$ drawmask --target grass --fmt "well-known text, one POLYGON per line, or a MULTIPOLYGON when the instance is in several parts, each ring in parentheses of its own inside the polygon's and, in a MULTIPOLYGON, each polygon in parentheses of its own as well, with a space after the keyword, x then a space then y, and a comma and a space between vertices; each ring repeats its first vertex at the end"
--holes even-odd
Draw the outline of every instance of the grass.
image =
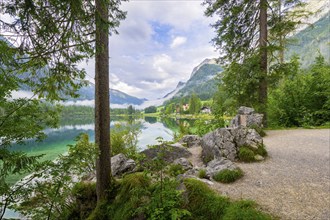
POLYGON ((268 154, 265 148, 265 145, 261 144, 262 145, 259 145, 257 149, 249 147, 250 146, 244 146, 240 147, 238 155, 239 160, 245 162, 254 162, 256 161, 255 158, 256 155, 259 155, 263 157, 267 157, 268 155, 268 154))
POLYGON ((258 210, 258 206, 254 202, 242 200, 232 202, 228 197, 222 196, 211 189, 204 183, 196 179, 184 179, 183 183, 186 189, 184 193, 177 190, 178 184, 176 181, 164 182, 165 185, 161 185, 157 182, 152 181, 151 178, 142 173, 133 173, 125 176, 111 192, 112 196, 109 202, 103 202, 96 207, 96 195, 95 184, 90 184, 80 183, 75 186, 73 192, 79 202, 83 200, 84 209, 78 205, 74 211, 69 215, 69 219, 84 219, 88 216, 87 220, 106 219, 122 220, 137 219, 167 219, 216 220, 220 219, 229 220, 269 220, 273 217, 258 210), (95 208, 92 212, 89 205, 93 205, 95 208))
POLYGON ((229 205, 223 218, 223 220, 271 220, 272 218, 269 214, 263 213, 255 208, 257 208, 257 207, 256 203, 252 201, 248 200, 240 200, 242 201, 233 202, 233 203, 229 205))
POLYGON ((201 169, 200 171, 199 169, 198 176, 198 177, 202 179, 207 177, 206 172, 206 170, 205 169, 201 169))
POLYGON ((187 189, 187 202, 186 207, 191 214, 191 219, 206 220, 212 219, 213 220, 221 220, 219 219, 228 220, 270 220, 274 218, 270 215, 262 212, 258 210, 257 204, 252 201, 243 200, 232 202, 227 197, 221 196, 212 190, 204 183, 198 180, 194 179, 185 179, 184 183, 187 189))
POLYGON ((184 173, 185 171, 183 167, 181 166, 183 165, 177 164, 171 164, 170 166, 169 164, 168 172, 171 176, 175 177, 179 175, 184 173))
POLYGON ((243 147, 240 147, 238 155, 239 160, 245 162, 252 162, 256 160, 254 158, 255 154, 250 148, 246 146, 241 146, 243 147))
POLYGON ((213 178, 215 180, 218 182, 226 183, 230 183, 235 182, 235 181, 243 176, 243 171, 241 169, 237 168, 238 169, 232 170, 226 169, 219 172, 214 175, 213 178))
POLYGON ((218 219, 222 217, 225 213, 226 208, 228 207, 230 203, 228 197, 219 196, 204 183, 198 180, 194 179, 184 179, 184 183, 187 189, 187 196, 188 202, 186 207, 192 214, 191 219, 207 220, 212 219, 218 219))

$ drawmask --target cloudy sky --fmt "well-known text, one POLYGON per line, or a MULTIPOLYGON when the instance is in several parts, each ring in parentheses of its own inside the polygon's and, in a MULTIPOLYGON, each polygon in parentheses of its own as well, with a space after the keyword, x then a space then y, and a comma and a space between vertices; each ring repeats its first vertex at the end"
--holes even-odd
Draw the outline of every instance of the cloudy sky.
MULTIPOLYGON (((194 67, 200 63, 206 58, 210 58, 217 57, 217 53, 210 42, 214 34, 210 24, 214 21, 210 18, 206 18, 203 13, 205 9, 201 4, 202 1, 196 0, 133 0, 123 3, 122 9, 127 12, 127 17, 121 24, 118 30, 120 35, 114 35, 110 37, 110 87, 140 98, 146 98, 150 100, 159 98, 165 95, 174 89, 179 81, 187 81, 194 67)), ((84 64, 90 78, 94 77, 94 62, 90 61, 88 65, 84 64)))

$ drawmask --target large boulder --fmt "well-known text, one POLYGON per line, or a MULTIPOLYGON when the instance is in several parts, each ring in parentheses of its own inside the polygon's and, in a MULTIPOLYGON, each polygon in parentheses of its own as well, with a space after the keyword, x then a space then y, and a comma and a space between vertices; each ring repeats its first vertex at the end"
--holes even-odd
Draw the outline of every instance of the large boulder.
POLYGON ((219 158, 225 157, 231 160, 235 160, 235 159, 237 155, 237 151, 234 140, 234 136, 231 133, 229 129, 224 128, 220 128, 203 136, 201 141, 202 151, 202 159, 204 163, 206 163, 214 159, 221 159, 219 158))
POLYGON ((238 157, 239 147, 246 146, 258 149, 258 146, 262 144, 263 142, 262 138, 254 129, 250 129, 245 127, 238 127, 236 128, 220 128, 203 136, 201 140, 202 152, 202 158, 204 163, 208 163, 210 161, 214 159, 220 159, 224 157, 234 162, 238 157))
POLYGON ((255 110, 252 108, 242 106, 242 107, 239 108, 238 113, 235 117, 231 120, 230 127, 234 128, 242 126, 245 127, 263 127, 262 123, 263 119, 263 114, 255 113, 255 110))
POLYGON ((231 161, 225 158, 221 158, 219 159, 215 159, 207 163, 206 169, 206 173, 208 177, 212 177, 213 176, 217 173, 224 170, 228 169, 229 170, 233 170, 237 169, 237 166, 231 161))
POLYGON ((201 138, 197 135, 187 135, 183 136, 181 140, 180 139, 179 143, 184 144, 189 148, 197 146, 200 146, 201 144, 201 138))
POLYGON ((173 164, 179 165, 183 166, 181 167, 186 171, 192 169, 193 167, 190 161, 186 158, 177 158, 179 159, 175 159, 173 162, 173 164))
POLYGON ((161 153, 164 160, 169 163, 173 163, 174 160, 181 158, 187 158, 191 156, 191 153, 184 147, 180 144, 178 143, 174 143, 176 144, 166 145, 164 144, 155 146, 142 151, 141 154, 145 155, 145 161, 148 161, 156 159, 160 154, 161 153))
POLYGON ((123 174, 124 173, 133 171, 136 166, 135 160, 129 159, 123 154, 121 153, 111 157, 111 165, 112 175, 117 176, 119 176, 123 174))
POLYGON ((258 145, 259 146, 263 143, 263 139, 255 129, 251 129, 243 127, 240 127, 236 128, 230 128, 228 129, 234 138, 234 142, 237 148, 238 148, 242 146, 248 146, 253 148, 258 149, 258 145))

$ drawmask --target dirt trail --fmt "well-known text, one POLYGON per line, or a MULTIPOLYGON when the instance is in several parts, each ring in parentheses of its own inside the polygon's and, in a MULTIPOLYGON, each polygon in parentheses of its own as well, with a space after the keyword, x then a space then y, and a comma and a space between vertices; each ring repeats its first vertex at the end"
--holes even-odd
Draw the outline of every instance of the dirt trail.
MULTIPOLYGON (((238 165, 244 172, 244 177, 233 184, 213 184, 213 188, 221 193, 229 196, 234 199, 251 199, 255 201, 265 210, 283 219, 304 220, 330 220, 330 129, 317 129, 313 130, 303 129, 287 130, 268 131, 264 140, 269 156, 265 161, 258 163, 238 163, 238 165)), ((196 159, 200 153, 200 149, 194 150, 193 163, 199 166, 200 161, 196 159)))

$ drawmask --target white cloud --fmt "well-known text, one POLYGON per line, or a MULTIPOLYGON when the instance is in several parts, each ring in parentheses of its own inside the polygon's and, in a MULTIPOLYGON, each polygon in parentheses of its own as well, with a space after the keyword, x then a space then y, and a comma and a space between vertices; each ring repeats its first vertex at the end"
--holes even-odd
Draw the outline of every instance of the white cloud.
POLYGON ((174 49, 175 48, 180 46, 186 43, 187 39, 188 38, 184 37, 178 36, 180 37, 175 37, 170 46, 170 48, 174 49))
MULTIPOLYGON (((216 57, 217 55, 210 42, 214 34, 212 29, 209 24, 214 22, 213 20, 204 16, 204 9, 201 5, 201 1, 132 1, 123 3, 122 7, 127 13, 127 18, 122 21, 118 30, 120 35, 111 35, 110 40, 110 87, 140 98, 146 98, 150 100, 162 97, 174 89, 179 81, 187 81, 194 67, 196 66, 206 58, 216 57)), ((82 65, 86 70, 88 74, 88 78, 94 78, 94 61, 90 61, 87 65, 82 65)))

